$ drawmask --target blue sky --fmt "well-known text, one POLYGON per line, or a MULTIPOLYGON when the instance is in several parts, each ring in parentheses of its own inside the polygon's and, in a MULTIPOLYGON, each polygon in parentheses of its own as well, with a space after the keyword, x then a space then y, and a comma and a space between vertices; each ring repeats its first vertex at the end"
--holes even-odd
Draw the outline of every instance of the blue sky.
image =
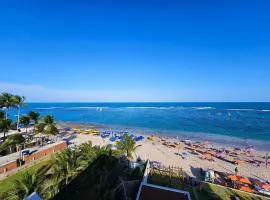
POLYGON ((8 0, 0 2, 0 67, 1 71, 0 90, 18 93, 27 96, 28 101, 165 101, 270 101, 270 3, 266 1, 188 1, 189 3, 182 1, 101 1, 97 4, 90 1, 17 1, 8 0))

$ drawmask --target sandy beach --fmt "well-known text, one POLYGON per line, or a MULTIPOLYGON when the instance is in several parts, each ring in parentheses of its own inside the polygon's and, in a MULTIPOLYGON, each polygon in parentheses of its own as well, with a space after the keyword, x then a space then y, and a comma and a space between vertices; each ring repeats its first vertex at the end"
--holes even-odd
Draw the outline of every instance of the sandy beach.
MULTIPOLYGON (((199 176, 200 168, 204 170, 213 169, 225 173, 234 174, 236 166, 238 169, 240 177, 241 176, 253 178, 258 179, 264 181, 270 180, 270 166, 266 167, 263 163, 259 166, 246 162, 241 163, 240 165, 236 165, 226 161, 213 157, 213 161, 209 161, 201 158, 201 154, 190 150, 190 146, 185 144, 184 142, 181 142, 181 147, 179 148, 168 147, 163 144, 165 140, 165 142, 169 143, 180 142, 173 138, 159 136, 155 136, 152 140, 147 139, 148 135, 145 135, 145 139, 143 141, 137 142, 138 147, 139 146, 134 154, 134 159, 139 157, 143 159, 148 159, 151 161, 157 161, 164 165, 168 166, 171 165, 175 166, 180 167, 189 175, 193 177, 199 176), (178 154, 185 155, 184 159, 178 154)), ((77 134, 77 137, 72 140, 74 144, 78 145, 85 142, 91 141, 93 145, 104 146, 110 144, 115 145, 116 142, 109 141, 109 138, 103 139, 99 136, 96 136, 88 134, 77 134)), ((256 156, 264 156, 266 152, 256 151, 256 156)), ((85 125, 81 124, 79 125, 73 124, 72 127, 82 127, 85 125)), ((209 145, 213 147, 210 143, 209 145)))

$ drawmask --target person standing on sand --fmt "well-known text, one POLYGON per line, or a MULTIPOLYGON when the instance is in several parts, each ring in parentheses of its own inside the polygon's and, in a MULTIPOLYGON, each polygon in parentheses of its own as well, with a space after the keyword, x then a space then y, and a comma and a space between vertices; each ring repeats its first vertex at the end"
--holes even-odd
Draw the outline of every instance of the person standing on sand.
POLYGON ((238 168, 236 166, 235 171, 235 175, 238 176, 238 168))

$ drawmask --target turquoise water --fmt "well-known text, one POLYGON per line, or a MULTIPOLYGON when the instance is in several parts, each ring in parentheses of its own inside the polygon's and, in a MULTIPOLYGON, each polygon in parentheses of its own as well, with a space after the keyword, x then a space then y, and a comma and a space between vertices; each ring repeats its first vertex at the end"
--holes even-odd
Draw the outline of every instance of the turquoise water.
MULTIPOLYGON (((28 103, 28 106, 21 112, 26 113, 30 110, 34 110, 39 112, 43 115, 50 114, 54 115, 56 120, 60 121, 79 122, 115 127, 128 128, 134 130, 153 132, 187 138, 193 138, 206 139, 214 142, 231 143, 254 143, 262 148, 268 148, 270 141, 270 103, 28 103)), ((9 114, 14 116, 14 113, 9 114)))

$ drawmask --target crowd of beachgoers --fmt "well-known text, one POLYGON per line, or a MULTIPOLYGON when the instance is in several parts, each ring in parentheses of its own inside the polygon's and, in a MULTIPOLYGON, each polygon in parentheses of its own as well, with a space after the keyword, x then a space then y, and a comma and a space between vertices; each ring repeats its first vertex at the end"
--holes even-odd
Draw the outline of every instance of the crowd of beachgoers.
POLYGON ((190 177, 202 179, 202 171, 203 173, 203 180, 211 181, 226 186, 230 186, 248 192, 259 192, 263 194, 270 194, 270 158, 268 159, 269 154, 263 151, 259 151, 250 145, 245 148, 230 147, 222 148, 205 141, 200 141, 182 140, 178 138, 163 136, 155 134, 150 135, 146 135, 131 133, 125 130, 123 131, 115 131, 111 129, 100 129, 82 124, 65 123, 64 126, 71 127, 65 139, 67 140, 70 147, 78 145, 88 141, 91 141, 93 145, 104 146, 109 146, 114 150, 116 142, 120 140, 124 134, 127 134, 134 138, 137 144, 137 147, 133 157, 137 159, 139 158, 145 160, 149 159, 152 162, 168 166, 176 166, 181 167, 186 174, 190 177))

